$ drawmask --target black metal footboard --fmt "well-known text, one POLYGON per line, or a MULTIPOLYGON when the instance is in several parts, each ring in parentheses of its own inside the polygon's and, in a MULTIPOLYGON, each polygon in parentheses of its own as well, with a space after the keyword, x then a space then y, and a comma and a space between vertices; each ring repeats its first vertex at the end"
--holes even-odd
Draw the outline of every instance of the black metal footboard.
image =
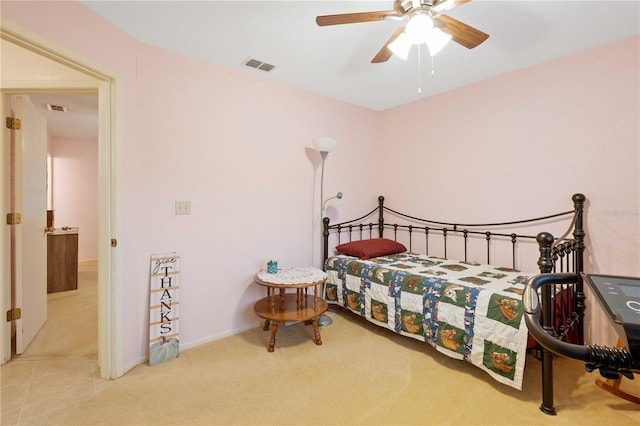
MULTIPOLYGON (((585 232, 583 226, 583 217, 585 198, 584 194, 576 194, 572 197, 575 212, 572 225, 565 235, 556 240, 551 234, 543 232, 537 236, 540 253, 538 264, 541 274, 560 273, 570 273, 576 279, 556 281, 553 285, 545 286, 541 289, 542 308, 542 318, 541 327, 546 331, 547 335, 557 341, 580 345, 584 343, 583 321, 585 306, 584 286, 580 274, 583 270, 585 246, 584 242, 585 232), (572 232, 573 238, 565 238, 572 232)), ((540 408, 545 414, 556 415, 553 399, 553 354, 544 344, 540 345, 542 368, 542 403, 540 408)), ((532 332, 538 343, 541 343, 532 332)))
POLYGON ((546 325, 550 312, 544 301, 548 299, 550 290, 559 285, 564 286, 577 286, 582 284, 582 274, 570 273, 551 273, 534 276, 528 281, 523 296, 523 302, 525 313, 525 321, 530 332, 538 342, 542 345, 545 356, 550 360, 545 363, 543 358, 543 401, 540 409, 547 414, 556 414, 553 404, 553 375, 551 359, 551 354, 553 353, 585 362, 587 371, 598 369, 603 376, 610 377, 612 373, 616 375, 620 373, 633 378, 632 370, 640 370, 640 361, 636 358, 625 348, 612 348, 594 345, 575 344, 564 342, 557 338, 553 329, 546 325), (539 301, 539 291, 544 299, 541 306, 539 301), (542 312, 542 325, 539 317, 542 312))

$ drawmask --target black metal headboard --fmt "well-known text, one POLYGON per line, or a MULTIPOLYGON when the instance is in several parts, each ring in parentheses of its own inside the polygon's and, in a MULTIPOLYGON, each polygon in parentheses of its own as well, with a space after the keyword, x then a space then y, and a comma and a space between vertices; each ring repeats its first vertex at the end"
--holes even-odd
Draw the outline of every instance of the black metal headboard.
POLYGON ((537 263, 541 273, 554 272, 582 272, 584 245, 583 213, 586 197, 582 194, 574 194, 572 198, 574 206, 572 210, 530 219, 493 223, 470 224, 439 221, 421 218, 399 212, 384 205, 384 196, 378 196, 378 206, 359 218, 330 225, 329 217, 323 218, 323 263, 329 256, 329 238, 332 233, 336 233, 339 245, 344 234, 349 240, 375 238, 374 234, 381 239, 385 234, 385 229, 393 232, 393 239, 397 240, 398 232, 402 231, 408 234, 408 251, 413 251, 414 238, 421 234, 425 245, 425 254, 429 254, 430 235, 437 234, 442 236, 444 255, 446 259, 448 237, 455 236, 463 238, 464 244, 464 260, 467 261, 467 244, 470 236, 483 236, 486 240, 487 255, 486 263, 491 264, 491 243, 494 238, 509 239, 512 246, 512 265, 515 269, 516 244, 520 240, 536 240, 540 249, 540 257, 537 263), (571 227, 561 238, 555 238, 550 233, 542 232, 535 236, 512 233, 489 231, 482 229, 513 225, 529 225, 560 217, 572 217, 571 227), (389 224, 385 222, 385 211, 403 220, 407 223, 397 223, 389 224), (572 238, 567 237, 572 233, 572 238))

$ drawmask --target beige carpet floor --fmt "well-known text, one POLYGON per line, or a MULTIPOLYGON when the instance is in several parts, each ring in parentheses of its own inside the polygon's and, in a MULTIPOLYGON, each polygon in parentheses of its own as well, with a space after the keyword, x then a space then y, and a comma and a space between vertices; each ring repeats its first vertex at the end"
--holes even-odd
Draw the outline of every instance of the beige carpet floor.
MULTIPOLYGON (((555 403, 558 416, 547 416, 540 411, 540 364, 534 357, 528 357, 523 392, 497 383, 474 366, 445 357, 422 343, 377 328, 343 311, 329 312, 334 324, 321 328, 323 345, 313 344, 311 327, 300 324, 279 327, 275 352, 269 354, 266 349, 269 333, 258 328, 182 352, 179 358, 156 366, 139 365, 118 380, 106 381, 97 378, 95 300, 68 295, 51 299, 48 323, 27 353, 2 367, 2 425, 90 425, 360 425, 609 425, 640 424, 640 406, 627 402, 601 390, 593 382, 599 375, 584 372, 583 363, 567 359, 557 359, 555 365, 555 403), (55 336, 56 319, 63 319, 51 307, 59 299, 66 299, 64 312, 78 309, 84 313, 69 336, 55 336), (81 306, 73 309, 74 300, 81 306)), ((638 380, 623 384, 639 394, 638 380)))

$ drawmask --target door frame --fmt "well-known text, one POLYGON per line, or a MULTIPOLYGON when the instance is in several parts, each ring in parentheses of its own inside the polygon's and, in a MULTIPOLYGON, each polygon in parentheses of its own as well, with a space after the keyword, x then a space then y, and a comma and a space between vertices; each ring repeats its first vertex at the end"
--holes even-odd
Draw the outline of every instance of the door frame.
MULTIPOLYGON (((89 76, 89 81, 62 81, 48 80, 3 82, 2 95, 44 92, 97 92, 99 99, 98 170, 98 355, 101 378, 108 379, 123 376, 123 322, 117 319, 122 318, 123 297, 122 280, 117 278, 118 264, 122 264, 117 249, 117 209, 117 157, 120 135, 118 118, 122 96, 118 77, 113 71, 20 26, 3 18, 0 24, 0 38, 29 51, 89 76)), ((0 296, 0 307, 6 306, 6 286, 10 285, 8 274, 11 259, 8 252, 0 256, 1 283, 0 296)), ((3 186, 0 202, 0 213, 4 214, 9 212, 7 201, 8 184, 3 186)), ((0 228, 0 240, 4 246, 9 238, 8 227, 3 224, 0 228)), ((4 149, 0 149, 0 164, 4 166, 9 161, 4 149)), ((6 342, 6 326, 0 328, 2 342, 6 342)), ((3 343, 2 354, 3 361, 7 349, 3 343)), ((4 314, 0 320, 4 321, 4 314)))

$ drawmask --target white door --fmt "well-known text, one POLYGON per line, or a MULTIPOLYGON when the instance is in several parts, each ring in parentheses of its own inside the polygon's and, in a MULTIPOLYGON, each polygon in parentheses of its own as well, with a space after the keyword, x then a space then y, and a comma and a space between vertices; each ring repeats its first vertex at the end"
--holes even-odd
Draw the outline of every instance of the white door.
POLYGON ((27 97, 14 96, 14 115, 21 120, 21 130, 14 130, 15 154, 15 172, 13 180, 15 187, 15 211, 21 213, 21 225, 15 225, 15 245, 13 250, 15 265, 15 293, 16 307, 21 308, 21 318, 16 323, 16 354, 23 353, 46 321, 47 315, 47 237, 45 233, 47 201, 47 128, 46 121, 34 108, 27 97))

